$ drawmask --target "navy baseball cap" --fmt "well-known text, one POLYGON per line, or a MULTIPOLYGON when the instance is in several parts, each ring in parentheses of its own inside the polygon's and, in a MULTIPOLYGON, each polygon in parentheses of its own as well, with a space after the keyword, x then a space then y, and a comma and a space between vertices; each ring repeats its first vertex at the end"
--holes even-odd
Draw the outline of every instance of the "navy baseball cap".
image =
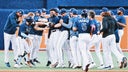
POLYGON ((27 22, 31 23, 35 20, 31 17, 27 17, 26 20, 27 22))
POLYGON ((54 12, 59 13, 59 9, 55 8, 51 8, 53 9, 50 9, 50 11, 56 11, 54 12))
POLYGON ((21 14, 24 14, 24 11, 20 9, 20 10, 15 11, 19 13, 21 14))
POLYGON ((73 10, 77 10, 75 8, 71 8, 69 11, 69 12, 73 12, 73 10))
POLYGON ((120 7, 117 9, 124 13, 125 11, 126 10, 122 7, 120 7))
POLYGON ((83 13, 87 13, 87 9, 83 9, 82 12, 83 13))
POLYGON ((40 9, 39 9, 35 11, 37 12, 36 13, 42 14, 40 13, 42 13, 40 9))
POLYGON ((64 9, 61 9, 60 14, 66 13, 67 12, 66 9, 62 8, 64 9))
POLYGON ((104 7, 102 8, 102 12, 108 12, 108 8, 104 7))
POLYGON ((46 12, 46 9, 44 8, 40 9, 43 11, 41 12, 46 12))
POLYGON ((59 8, 55 8, 57 14, 58 13, 60 12, 59 8))
POLYGON ((75 16, 76 14, 77 16, 78 12, 77 10, 73 10, 72 12, 75 16))

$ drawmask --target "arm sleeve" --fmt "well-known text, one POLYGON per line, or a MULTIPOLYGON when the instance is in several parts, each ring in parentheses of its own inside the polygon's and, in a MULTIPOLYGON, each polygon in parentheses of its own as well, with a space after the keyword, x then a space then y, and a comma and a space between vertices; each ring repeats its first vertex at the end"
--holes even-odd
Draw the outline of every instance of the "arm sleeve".
POLYGON ((125 17, 122 17, 121 22, 126 25, 126 21, 125 17))
POLYGON ((71 28, 73 24, 71 20, 69 20, 69 24, 63 23, 62 26, 67 27, 65 28, 71 29, 71 28))
POLYGON ((28 38, 28 35, 24 34, 26 33, 21 32, 21 36, 25 38, 28 38))

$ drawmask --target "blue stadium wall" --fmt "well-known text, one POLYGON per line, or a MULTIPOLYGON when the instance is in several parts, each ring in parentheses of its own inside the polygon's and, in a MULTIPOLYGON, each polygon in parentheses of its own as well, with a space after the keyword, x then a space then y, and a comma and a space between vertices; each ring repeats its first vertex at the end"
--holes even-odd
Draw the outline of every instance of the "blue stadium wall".
MULTIPOLYGON (((128 8, 128 0, 0 0, 0 50, 3 50, 4 49, 4 45, 3 30, 4 26, 6 22, 6 20, 9 14, 13 11, 17 9, 31 10, 43 8, 43 7, 48 9, 56 7, 63 8, 63 7, 68 8, 76 7, 76 8, 80 9, 84 8, 93 9, 101 9, 103 7, 107 7, 111 9, 114 9, 119 7, 120 6, 127 8, 128 8)), ((10 48, 11 50, 11 45, 10 48)))

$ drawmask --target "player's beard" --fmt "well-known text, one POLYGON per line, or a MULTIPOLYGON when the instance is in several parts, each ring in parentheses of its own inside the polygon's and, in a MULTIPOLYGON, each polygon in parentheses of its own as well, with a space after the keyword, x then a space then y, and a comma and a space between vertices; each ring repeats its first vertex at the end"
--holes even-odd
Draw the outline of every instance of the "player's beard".
POLYGON ((121 15, 121 12, 116 13, 119 15, 121 15))

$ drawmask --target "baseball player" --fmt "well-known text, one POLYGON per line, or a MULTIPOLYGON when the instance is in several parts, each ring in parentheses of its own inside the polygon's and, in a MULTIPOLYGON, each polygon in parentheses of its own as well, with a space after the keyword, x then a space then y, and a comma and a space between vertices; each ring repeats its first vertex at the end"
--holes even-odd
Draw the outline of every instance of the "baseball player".
POLYGON ((106 10, 106 12, 102 13, 103 18, 102 23, 103 27, 100 32, 102 33, 103 31, 103 37, 102 35, 103 39, 102 37, 103 52, 104 63, 105 65, 104 69, 108 69, 108 70, 113 68, 113 63, 111 55, 111 52, 116 56, 120 64, 120 68, 124 68, 123 67, 125 68, 127 65, 127 58, 118 51, 116 47, 115 37, 114 33, 115 31, 118 27, 116 20, 112 17, 111 18, 111 14, 106 10))
POLYGON ((70 19, 69 19, 69 24, 62 24, 62 26, 66 27, 70 29, 70 48, 71 48, 71 54, 72 54, 72 57, 73 59, 72 59, 73 62, 71 62, 71 66, 70 67, 72 67, 72 68, 80 68, 81 67, 81 56, 80 56, 80 52, 78 48, 78 32, 77 31, 75 32, 72 30, 73 24, 76 22, 79 17, 78 17, 78 11, 76 9, 70 10, 70 14, 73 15, 70 17, 70 19), (72 14, 71 13, 72 13, 72 14))
MULTIPOLYGON (((63 56, 62 51, 62 47, 63 49, 64 44, 68 38, 68 29, 66 27, 62 26, 61 26, 60 31, 60 35, 58 39, 57 46, 57 51, 58 63, 57 67, 63 67, 64 65, 63 56)), ((61 25, 62 23, 68 24, 69 18, 66 14, 66 9, 62 9, 60 13, 61 14, 60 21, 61 25)))
POLYGON ((119 14, 115 16, 117 17, 115 17, 117 22, 118 22, 119 26, 119 29, 116 31, 117 33, 116 37, 117 35, 119 39, 119 42, 116 43, 117 48, 122 55, 123 53, 120 46, 121 41, 123 34, 123 30, 125 26, 126 28, 126 20, 123 14, 124 14, 125 10, 123 7, 121 7, 117 9, 117 14, 119 14))
POLYGON ((99 59, 100 65, 98 68, 103 68, 104 66, 102 57, 100 51, 101 37, 102 39, 101 35, 98 35, 100 31, 100 26, 101 26, 99 22, 95 19, 95 12, 91 10, 89 12, 89 16, 90 22, 91 24, 95 24, 96 28, 95 26, 95 31, 93 32, 92 39, 88 46, 88 50, 90 59, 91 59, 91 63, 89 67, 89 68, 93 68, 96 64, 95 64, 91 54, 90 52, 90 48, 93 46, 95 46, 95 50, 96 54, 99 59))
POLYGON ((73 26, 73 30, 76 31, 78 31, 79 35, 78 33, 78 46, 80 50, 83 61, 82 59, 83 62, 81 63, 83 63, 82 68, 85 72, 89 71, 88 70, 89 65, 90 65, 88 56, 87 53, 88 55, 87 50, 87 46, 90 42, 91 41, 91 37, 90 33, 91 35, 95 26, 94 24, 90 24, 89 21, 89 19, 87 17, 87 13, 84 12, 84 10, 81 14, 81 18, 78 19, 73 26))
POLYGON ((4 27, 4 47, 5 45, 4 52, 5 56, 4 60, 6 65, 6 67, 11 67, 9 61, 9 55, 8 50, 9 52, 10 40, 12 44, 12 48, 14 53, 14 59, 15 63, 17 63, 16 60, 18 56, 17 55, 17 48, 16 35, 15 33, 18 28, 19 30, 19 27, 18 22, 19 24, 18 18, 22 16, 23 15, 23 11, 22 10, 18 10, 16 11, 11 13, 8 17, 7 22, 6 20, 6 25, 4 27))
MULTIPOLYGON (((35 64, 34 62, 41 63, 37 60, 37 56, 40 44, 40 40, 42 36, 42 31, 38 31, 34 29, 34 26, 36 25, 32 25, 32 28, 29 35, 31 37, 33 37, 32 43, 33 45, 33 49, 32 47, 30 56, 31 60, 30 61, 32 65, 36 65, 35 64)), ((36 21, 37 23, 40 18, 41 14, 42 13, 40 9, 38 10, 36 10, 34 18, 35 23, 36 21)))
MULTIPOLYGON (((19 36, 20 36, 22 41, 21 42, 22 47, 27 53, 26 60, 29 67, 31 67, 30 60, 30 56, 32 45, 32 38, 30 37, 29 36, 31 28, 32 22, 34 21, 32 17, 28 17, 24 20, 26 21, 22 24, 21 24, 19 32, 19 36)), ((20 62, 19 61, 19 63, 20 63, 20 62)))
MULTIPOLYGON (((35 38, 36 40, 35 40, 37 44, 35 48, 33 51, 34 53, 33 55, 34 55, 34 58, 33 59, 34 59, 34 62, 41 63, 37 59, 38 58, 38 52, 40 47, 40 44, 42 39, 43 30, 45 30, 43 29, 43 30, 37 30, 37 29, 35 29, 35 27, 34 28, 35 30, 37 30, 35 33, 36 33, 36 35, 35 38)), ((35 24, 38 25, 37 27, 39 27, 39 28, 45 28, 48 25, 43 24, 43 23, 46 23, 48 20, 44 16, 46 15, 46 9, 42 9, 41 12, 39 12, 40 15, 38 16, 38 18, 36 22, 42 22, 42 25, 35 24), (42 13, 43 11, 43 15, 41 16, 42 13), (40 14, 41 13, 41 14, 40 14)), ((35 44, 35 43, 34 44, 35 44)))
POLYGON ((59 27, 60 29, 61 24, 59 22, 59 17, 57 15, 58 12, 57 9, 53 8, 54 9, 50 9, 50 18, 48 18, 48 21, 51 22, 50 27, 48 38, 49 38, 49 49, 51 60, 51 67, 53 67, 53 68, 57 66, 58 63, 57 58, 57 52, 56 48, 58 47, 56 47, 59 36, 60 32, 59 27))

